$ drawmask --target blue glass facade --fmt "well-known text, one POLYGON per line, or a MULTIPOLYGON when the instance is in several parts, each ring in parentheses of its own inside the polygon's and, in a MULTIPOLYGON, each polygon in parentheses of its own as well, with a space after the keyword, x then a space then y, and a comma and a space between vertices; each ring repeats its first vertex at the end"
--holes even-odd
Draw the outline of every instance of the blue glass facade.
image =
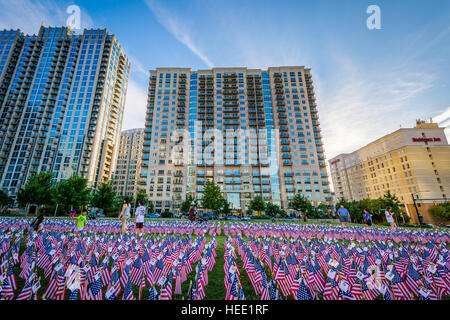
POLYGON ((0 63, 4 53, 14 47, 18 56, 14 70, 0 74, 0 81, 11 78, 8 88, 8 99, 0 101, 0 112, 4 115, 13 114, 13 120, 6 117, 0 120, 10 139, 1 142, 1 151, 7 155, 6 160, 0 161, 0 179, 2 187, 14 195, 30 176, 41 171, 54 172, 54 182, 68 178, 75 174, 85 176, 94 186, 99 180, 111 178, 114 163, 115 147, 118 143, 129 71, 129 64, 122 52, 115 37, 102 30, 86 30, 78 36, 66 27, 52 28, 41 27, 38 35, 26 36, 16 30, 13 43, 3 40, 4 36, 13 32, 1 31, 0 36, 0 63))
POLYGON ((274 122, 272 104, 272 100, 269 76, 267 72, 263 72, 261 76, 262 81, 264 108, 266 126, 267 138, 268 153, 269 159, 269 165, 270 179, 273 203, 280 205, 281 203, 281 196, 279 179, 278 170, 279 168, 278 163, 275 132, 274 126, 274 122))

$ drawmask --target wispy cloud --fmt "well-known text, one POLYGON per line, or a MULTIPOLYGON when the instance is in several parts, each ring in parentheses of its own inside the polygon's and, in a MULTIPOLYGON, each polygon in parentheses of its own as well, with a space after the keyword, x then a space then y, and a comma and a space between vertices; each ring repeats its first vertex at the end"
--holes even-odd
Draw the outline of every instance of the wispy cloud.
POLYGON ((123 130, 135 128, 140 128, 144 127, 144 122, 146 110, 147 93, 144 87, 143 87, 137 82, 131 79, 130 79, 128 83, 127 93, 125 105, 124 118, 122 128, 123 130))
POLYGON ((450 138, 450 107, 447 108, 447 109, 440 113, 436 116, 432 118, 435 123, 436 121, 439 125, 440 126, 445 128, 445 132, 448 138, 450 138))
MULTIPOLYGON (((12 1, 4 0, 0 0, 0 29, 19 29, 28 34, 35 34, 43 23, 48 26, 57 26, 66 25, 66 22, 69 15, 66 11, 67 7, 72 4, 64 1, 60 1, 57 3, 46 0, 35 1, 27 0, 18 0, 12 1)), ((85 28, 89 28, 93 26, 93 21, 86 11, 81 8, 81 14, 80 19, 81 25, 81 29, 85 28)))
POLYGON ((160 24, 169 32, 180 42, 186 46, 193 53, 205 63, 209 68, 213 68, 213 63, 194 42, 188 26, 185 22, 184 24, 182 19, 178 18, 175 13, 171 12, 163 7, 153 0, 146 0, 146 4, 153 13, 157 19, 160 24))
POLYGON ((342 55, 336 58, 341 69, 339 73, 340 77, 338 85, 328 79, 326 83, 320 79, 315 81, 322 127, 327 156, 328 160, 340 153, 353 151, 386 134, 395 130, 408 116, 402 119, 400 115, 407 112, 408 106, 412 99, 433 86, 436 78, 433 74, 417 72, 408 72, 408 70, 392 70, 378 74, 367 74, 347 57, 342 55))

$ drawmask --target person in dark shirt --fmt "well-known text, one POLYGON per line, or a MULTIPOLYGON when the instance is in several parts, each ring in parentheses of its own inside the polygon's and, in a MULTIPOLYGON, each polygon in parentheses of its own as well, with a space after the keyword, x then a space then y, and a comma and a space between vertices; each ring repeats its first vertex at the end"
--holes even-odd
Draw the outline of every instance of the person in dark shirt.
POLYGON ((194 203, 191 203, 191 205, 189 209, 189 221, 193 222, 194 220, 195 222, 196 213, 195 206, 194 208, 194 203))
POLYGON ((42 229, 42 225, 41 225, 44 220, 44 215, 42 214, 40 214, 30 225, 33 230, 37 232, 42 229))
POLYGON ((367 225, 370 226, 372 225, 372 218, 370 212, 366 209, 364 209, 364 214, 363 212, 364 218, 364 220, 367 225))

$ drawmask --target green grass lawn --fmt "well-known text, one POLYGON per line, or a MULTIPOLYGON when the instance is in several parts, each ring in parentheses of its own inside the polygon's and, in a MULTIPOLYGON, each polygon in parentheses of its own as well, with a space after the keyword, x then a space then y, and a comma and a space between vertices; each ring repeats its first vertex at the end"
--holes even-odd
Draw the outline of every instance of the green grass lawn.
MULTIPOLYGON (((205 288, 206 295, 204 299, 213 300, 222 300, 225 298, 224 277, 223 267, 224 263, 223 254, 224 256, 224 243, 226 239, 225 235, 217 236, 216 234, 217 245, 216 254, 217 252, 216 263, 212 271, 208 273, 208 284, 205 288)), ((242 263, 240 259, 238 259, 245 295, 247 299, 256 299, 253 290, 244 270, 241 267, 242 263)), ((185 299, 188 291, 191 280, 194 281, 195 275, 195 267, 198 262, 193 265, 193 271, 187 276, 187 280, 181 285, 183 295, 179 295, 173 294, 173 299, 185 299)), ((41 268, 36 268, 38 277, 40 277, 41 288, 38 291, 38 298, 41 300, 50 280, 44 277, 44 272, 41 268)), ((18 263, 14 266, 17 283, 17 290, 14 291, 15 297, 19 295, 25 285, 25 281, 19 277, 21 270, 18 263)), ((20 246, 20 257, 26 248, 26 232, 20 246)), ((148 283, 146 288, 142 290, 142 299, 147 299, 149 290, 148 283)), ((136 300, 139 294, 139 288, 133 285, 133 293, 136 300)), ((206 243, 210 242, 213 237, 206 235, 206 243)), ((66 290, 66 299, 67 301, 70 294, 70 290, 66 290)), ((173 290, 175 287, 175 277, 172 284, 173 290)), ((106 285, 103 289, 104 295, 106 292, 106 285)), ((153 234, 147 234, 146 237, 149 237, 153 234)), ((121 298, 123 291, 123 289, 119 296, 121 298)), ((198 237, 193 236, 193 240, 198 237)))
MULTIPOLYGON (((206 295, 204 299, 209 300, 223 300, 225 296, 224 279, 225 275, 223 270, 224 260, 224 243, 227 237, 222 233, 220 236, 216 235, 217 244, 216 253, 216 263, 212 271, 208 273, 208 284, 205 288, 206 295)), ((245 271, 242 267, 242 262, 236 250, 237 258, 236 262, 238 266, 245 296, 246 299, 251 300, 260 299, 255 294, 250 282, 245 271)), ((173 299, 185 299, 188 291, 191 280, 193 281, 195 277, 195 268, 198 262, 192 265, 193 271, 187 276, 187 280, 182 285, 182 295, 177 295, 173 294, 173 299)), ((41 299, 48 284, 49 280, 44 277, 44 271, 37 267, 37 273, 40 278, 41 287, 38 292, 39 299, 41 299)), ((18 288, 15 292, 15 298, 21 292, 24 285, 24 280, 19 277, 20 269, 19 264, 16 264, 15 269, 18 288)), ((26 248, 26 231, 23 240, 22 238, 20 249, 20 257, 26 248)), ((142 291, 142 299, 147 299, 149 289, 148 285, 142 291)), ((138 286, 133 286, 134 299, 138 299, 139 290, 138 286)), ((266 266, 264 268, 269 282, 271 276, 270 272, 266 266)), ((210 242, 212 237, 206 234, 206 244, 210 242)), ((163 219, 167 221, 181 221, 177 219, 163 219)), ((304 222, 289 222, 297 224, 307 224, 304 222)), ((71 291, 67 290, 66 295, 67 300, 71 291)), ((155 236, 155 234, 146 234, 145 237, 155 236)), ((172 287, 175 288, 175 277, 173 280, 172 287)), ((228 224, 232 221, 221 221, 223 223, 228 224)), ((106 285, 103 289, 103 293, 106 294, 106 285)), ((194 241, 198 236, 192 235, 194 241)), ((119 296, 121 300, 123 289, 119 296)), ((378 227, 385 228, 385 226, 375 226, 378 227)), ((292 299, 291 295, 286 299, 292 299)), ((155 221, 155 219, 148 219, 151 221, 155 221)), ((253 221, 263 223, 263 221, 253 221)), ((274 222, 278 224, 283 222, 274 222)), ((110 260, 110 268, 112 263, 110 260)), ((247 238, 243 236, 244 240, 247 238)))

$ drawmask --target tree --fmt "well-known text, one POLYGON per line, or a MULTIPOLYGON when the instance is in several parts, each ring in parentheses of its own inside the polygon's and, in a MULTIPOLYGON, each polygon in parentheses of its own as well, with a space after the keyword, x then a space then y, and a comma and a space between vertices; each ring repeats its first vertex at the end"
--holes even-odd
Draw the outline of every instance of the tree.
POLYGON ((38 205, 36 213, 39 214, 39 208, 44 205, 49 205, 53 203, 54 186, 52 185, 52 181, 53 177, 52 173, 42 171, 29 178, 24 187, 23 187, 18 191, 17 198, 20 206, 25 206, 31 204, 36 204, 38 205))
POLYGON ((0 190, 0 206, 2 207, 7 205, 11 203, 12 201, 12 199, 2 190, 0 190))
POLYGON ((266 204, 263 200, 261 196, 257 195, 248 203, 249 210, 250 209, 257 212, 257 215, 260 215, 261 211, 265 211, 266 209, 266 204))
POLYGON ((311 215, 313 212, 313 206, 311 202, 299 192, 294 197, 290 202, 289 205, 290 207, 298 212, 300 212, 304 220, 305 220, 306 216, 311 215))
POLYGON ((223 196, 221 192, 220 187, 217 185, 212 181, 208 181, 205 188, 202 199, 201 200, 201 204, 203 208, 212 210, 213 212, 217 212, 217 211, 221 206, 223 203, 223 196))
POLYGON ((85 178, 75 175, 68 179, 58 182, 55 188, 54 198, 60 209, 59 211, 66 213, 70 210, 74 209, 78 210, 88 203, 90 199, 90 194, 91 190, 87 186, 88 181, 85 178))
POLYGON ((230 203, 224 198, 221 199, 221 204, 218 210, 218 214, 222 214, 223 215, 228 216, 231 211, 230 208, 230 203))
POLYGON ((190 194, 187 194, 185 200, 186 201, 183 201, 181 205, 180 210, 183 213, 188 213, 192 202, 194 201, 194 197, 190 194))
POLYGON ((149 213, 153 213, 154 211, 154 205, 152 201, 148 201, 147 206, 147 212, 149 213))
POLYGON ((329 209, 328 205, 327 205, 323 203, 318 205, 317 210, 320 219, 321 218, 325 218, 329 217, 328 209, 329 209))
POLYGON ((102 208, 105 213, 115 211, 114 204, 116 197, 116 195, 113 189, 111 181, 103 182, 98 185, 97 189, 95 189, 92 195, 91 204, 93 207, 102 208))
POLYGON ((138 204, 140 200, 144 206, 147 204, 148 200, 148 196, 146 192, 144 191, 139 191, 136 195, 136 203, 138 204))
POLYGON ((446 203, 438 204, 438 205, 430 207, 429 210, 430 213, 437 218, 441 220, 449 221, 450 219, 450 203, 448 202, 446 203))
POLYGON ((269 202, 265 203, 265 213, 270 216, 273 217, 284 217, 286 216, 286 212, 279 207, 278 205, 277 205, 269 202))

